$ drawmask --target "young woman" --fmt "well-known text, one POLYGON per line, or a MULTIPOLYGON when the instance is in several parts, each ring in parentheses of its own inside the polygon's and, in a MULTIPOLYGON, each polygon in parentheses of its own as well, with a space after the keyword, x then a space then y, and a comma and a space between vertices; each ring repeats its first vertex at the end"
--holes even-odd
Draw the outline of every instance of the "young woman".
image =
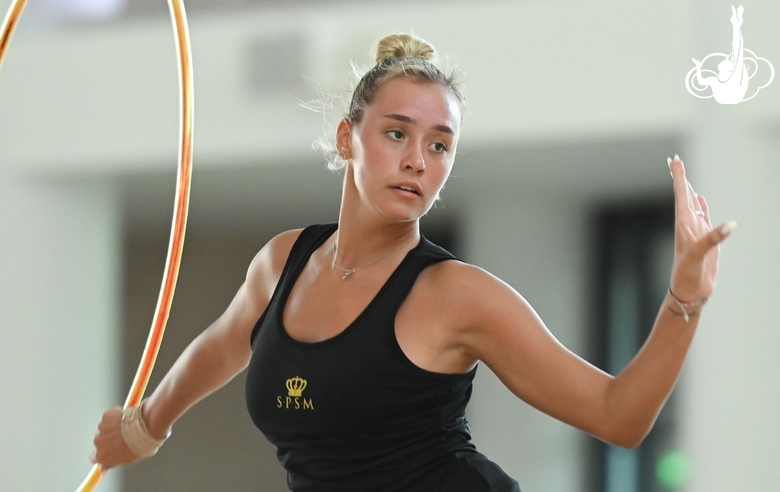
POLYGON ((137 408, 108 410, 100 423, 93 460, 105 469, 153 455, 177 419, 190 407, 248 367, 246 395, 251 418, 277 448, 279 459, 288 472, 288 486, 295 491, 519 491, 519 485, 473 447, 464 414, 478 360, 487 364, 513 393, 540 410, 608 442, 631 448, 646 436, 675 383, 694 333, 702 306, 714 289, 719 245, 735 224, 711 228, 706 201, 692 190, 680 159, 670 160, 676 200, 676 247, 669 294, 661 307, 651 335, 637 356, 616 378, 604 373, 561 346, 522 297, 509 286, 478 267, 461 262, 420 235, 419 220, 431 208, 452 170, 460 131, 464 101, 456 74, 446 75, 433 63, 433 47, 409 35, 391 35, 379 42, 375 64, 356 86, 347 116, 338 125, 331 162, 344 166, 343 194, 338 223, 285 232, 272 239, 253 259, 245 281, 224 314, 191 343, 155 391, 137 408))

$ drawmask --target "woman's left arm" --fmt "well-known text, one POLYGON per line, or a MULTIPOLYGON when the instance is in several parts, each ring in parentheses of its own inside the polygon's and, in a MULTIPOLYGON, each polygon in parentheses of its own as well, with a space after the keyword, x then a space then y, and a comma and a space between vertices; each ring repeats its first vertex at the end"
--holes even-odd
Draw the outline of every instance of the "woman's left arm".
POLYGON ((669 165, 674 178, 675 204, 675 257, 672 270, 670 294, 666 296, 649 337, 639 352, 619 375, 612 377, 570 352, 553 337, 533 310, 512 288, 481 270, 465 265, 461 266, 463 297, 458 311, 467 320, 459 338, 463 351, 472 357, 484 361, 517 396, 544 412, 610 443, 626 447, 635 447, 644 439, 673 388, 678 377, 694 334, 702 307, 698 301, 706 300, 713 291, 718 265, 719 245, 730 233, 735 224, 729 223, 715 229, 711 226, 706 201, 694 191, 686 179, 683 163, 676 157, 669 165))

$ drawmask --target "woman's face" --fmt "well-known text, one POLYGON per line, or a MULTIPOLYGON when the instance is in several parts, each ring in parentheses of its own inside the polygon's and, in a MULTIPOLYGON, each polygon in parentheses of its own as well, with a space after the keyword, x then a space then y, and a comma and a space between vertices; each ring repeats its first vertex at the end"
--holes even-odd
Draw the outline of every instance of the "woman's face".
POLYGON ((456 101, 442 85, 412 77, 397 77, 382 84, 376 91, 374 101, 364 109, 361 121, 355 125, 345 120, 340 125, 337 140, 339 150, 348 153, 347 186, 354 184, 359 200, 384 217, 397 221, 415 220, 427 213, 437 198, 453 166, 460 128, 460 111, 456 101))

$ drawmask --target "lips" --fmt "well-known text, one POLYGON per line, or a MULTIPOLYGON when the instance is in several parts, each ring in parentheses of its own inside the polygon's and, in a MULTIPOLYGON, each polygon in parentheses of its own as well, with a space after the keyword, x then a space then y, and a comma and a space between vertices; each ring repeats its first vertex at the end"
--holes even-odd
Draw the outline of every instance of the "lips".
POLYGON ((416 195, 421 195, 421 190, 419 185, 416 183, 409 182, 411 183, 404 183, 397 185, 393 186, 393 188, 412 193, 416 195))

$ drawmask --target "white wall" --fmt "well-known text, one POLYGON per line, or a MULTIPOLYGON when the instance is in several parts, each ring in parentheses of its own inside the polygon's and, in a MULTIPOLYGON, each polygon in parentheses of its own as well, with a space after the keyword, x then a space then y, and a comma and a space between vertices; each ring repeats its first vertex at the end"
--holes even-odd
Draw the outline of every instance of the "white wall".
MULTIPOLYGON (((76 488, 90 468, 91 439, 102 410, 116 404, 118 398, 119 352, 118 346, 120 293, 118 287, 120 223, 115 188, 109 183, 100 181, 64 183, 0 172, 0 293, 0 391, 2 401, 0 440, 0 489, 40 491, 76 488)), ((114 474, 106 480, 105 490, 112 490, 118 477, 114 474)))
POLYGON ((770 492, 776 489, 780 476, 776 463, 780 455, 780 415, 777 410, 780 399, 780 341, 777 302, 780 291, 780 199, 780 140, 776 135, 756 134, 739 111, 725 112, 705 111, 691 144, 691 157, 711 163, 707 169, 698 169, 695 176, 711 203, 718 203, 717 220, 736 219, 739 225, 734 235, 722 248, 722 266, 717 290, 706 313, 689 361, 685 395, 683 436, 695 467, 696 477, 692 491, 733 490, 745 488, 745 477, 749 477, 750 490, 770 492))
MULTIPOLYGON (((320 118, 299 109, 295 96, 256 94, 249 85, 252 43, 284 35, 301 36, 306 47, 306 77, 312 80, 300 97, 313 97, 314 80, 328 87, 342 87, 351 60, 368 63, 368 48, 385 33, 413 29, 452 57, 467 74, 469 107, 463 143, 587 139, 613 135, 631 136, 679 131, 692 101, 678 84, 691 58, 678 48, 690 44, 688 3, 669 0, 665 2, 459 2, 455 8, 444 8, 440 2, 404 4, 404 8, 382 7, 376 4, 250 12, 241 15, 199 16, 191 20, 196 78, 197 151, 201 166, 215 166, 267 158, 305 155, 312 136, 320 131, 320 118)), ((2 154, 9 160, 47 169, 84 170, 149 168, 175 155, 176 128, 176 78, 172 34, 166 18, 111 26, 25 32, 22 25, 6 60, 0 109, 14 120, 3 119, 0 128, 7 137, 2 154)))

